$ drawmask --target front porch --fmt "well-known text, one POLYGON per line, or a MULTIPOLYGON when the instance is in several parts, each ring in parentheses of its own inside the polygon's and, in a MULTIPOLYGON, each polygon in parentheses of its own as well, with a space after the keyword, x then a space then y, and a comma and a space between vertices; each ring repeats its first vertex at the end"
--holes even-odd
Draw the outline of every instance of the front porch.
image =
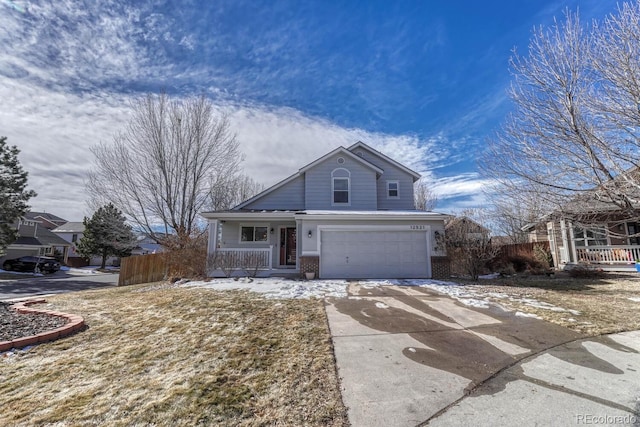
POLYGON ((592 266, 607 271, 630 272, 636 272, 635 261, 640 259, 640 245, 616 245, 612 246, 600 246, 576 247, 573 254, 564 258, 571 259, 576 261, 565 263, 565 266, 570 265, 592 266))
POLYGON ((219 248, 210 255, 208 261, 208 269, 211 277, 235 277, 239 276, 262 277, 270 277, 274 276, 289 277, 295 277, 299 276, 299 270, 296 266, 288 267, 274 267, 273 258, 273 244, 266 248, 219 248))

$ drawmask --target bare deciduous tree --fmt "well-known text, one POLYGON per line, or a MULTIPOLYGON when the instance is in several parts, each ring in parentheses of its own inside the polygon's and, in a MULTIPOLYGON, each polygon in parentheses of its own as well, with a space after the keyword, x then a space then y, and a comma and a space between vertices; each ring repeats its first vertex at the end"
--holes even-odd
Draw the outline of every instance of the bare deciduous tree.
POLYGON ((423 178, 414 183, 414 193, 415 209, 423 211, 432 211, 436 206, 438 201, 437 196, 431 189, 431 185, 423 178))
POLYGON ((209 201, 210 187, 213 178, 221 172, 236 173, 242 159, 238 143, 226 117, 218 115, 211 102, 204 97, 181 99, 170 99, 166 94, 150 95, 133 102, 132 108, 133 114, 125 130, 118 134, 112 144, 102 143, 92 148, 95 158, 95 169, 90 175, 87 186, 94 202, 99 204, 111 202, 151 237, 162 243, 163 237, 172 234, 171 242, 183 242, 188 240, 198 228, 198 214, 209 201), (162 232, 157 231, 160 224, 162 232))
MULTIPOLYGON (((493 229, 496 235, 507 237, 510 244, 524 243, 529 241, 529 237, 527 233, 522 230, 525 225, 538 222, 543 215, 547 213, 543 204, 539 201, 535 199, 528 200, 523 198, 521 194, 494 194, 489 195, 493 199, 492 208, 488 215, 493 229)), ((530 196, 536 195, 526 194, 530 196)))
POLYGON ((550 27, 535 29, 526 57, 514 53, 510 63, 514 76, 510 92, 515 109, 491 143, 482 164, 487 175, 499 182, 504 190, 527 200, 535 200, 583 224, 603 221, 602 212, 624 212, 627 217, 639 218, 640 192, 640 133, 640 38, 639 34, 640 2, 622 4, 617 12, 588 27, 581 25, 577 15, 567 12, 565 20, 550 27))
POLYGON ((486 213, 480 209, 463 211, 461 215, 451 219, 445 226, 445 233, 439 236, 438 244, 446 247, 447 255, 452 261, 452 273, 470 276, 472 280, 477 280, 489 261, 496 257, 499 249, 491 243, 491 232, 486 226, 486 213))
POLYGON ((229 209, 252 197, 262 191, 265 187, 250 177, 242 174, 236 174, 218 173, 212 180, 209 193, 210 199, 208 207, 214 211, 225 210, 229 209))

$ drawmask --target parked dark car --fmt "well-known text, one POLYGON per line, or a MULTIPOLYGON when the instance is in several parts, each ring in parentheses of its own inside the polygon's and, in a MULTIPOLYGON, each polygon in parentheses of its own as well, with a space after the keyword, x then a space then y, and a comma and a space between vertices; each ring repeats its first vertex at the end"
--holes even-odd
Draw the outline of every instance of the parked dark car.
POLYGON ((16 259, 6 260, 3 264, 3 269, 7 271, 33 272, 54 273, 60 269, 60 265, 56 258, 32 256, 24 256, 16 259))

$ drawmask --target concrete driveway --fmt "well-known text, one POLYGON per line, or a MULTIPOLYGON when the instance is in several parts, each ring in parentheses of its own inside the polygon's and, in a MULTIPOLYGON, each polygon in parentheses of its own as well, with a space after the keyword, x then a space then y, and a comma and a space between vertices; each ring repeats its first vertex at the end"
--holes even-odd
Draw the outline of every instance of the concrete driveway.
POLYGON ((59 271, 53 274, 34 277, 20 278, 20 276, 13 280, 0 280, 0 300, 5 300, 23 298, 40 295, 55 294, 106 287, 116 286, 118 282, 118 273, 98 273, 90 274, 74 272, 59 271))
POLYGON ((328 299, 327 310, 344 400, 353 426, 482 425, 503 426, 604 424, 609 425, 640 425, 640 333, 635 332, 585 340, 573 331, 536 319, 516 316, 497 307, 482 309, 465 306, 449 297, 428 289, 412 286, 366 287, 366 283, 349 285, 349 297, 328 299))

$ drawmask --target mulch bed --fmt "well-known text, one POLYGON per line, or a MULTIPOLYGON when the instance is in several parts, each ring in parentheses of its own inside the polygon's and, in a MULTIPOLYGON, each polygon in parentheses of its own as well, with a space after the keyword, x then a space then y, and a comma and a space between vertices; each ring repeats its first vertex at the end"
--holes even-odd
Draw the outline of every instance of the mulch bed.
POLYGON ((9 341, 20 338, 34 335, 61 327, 67 323, 67 319, 46 314, 24 314, 18 313, 11 308, 12 303, 0 302, 0 342, 5 341, 9 341))

